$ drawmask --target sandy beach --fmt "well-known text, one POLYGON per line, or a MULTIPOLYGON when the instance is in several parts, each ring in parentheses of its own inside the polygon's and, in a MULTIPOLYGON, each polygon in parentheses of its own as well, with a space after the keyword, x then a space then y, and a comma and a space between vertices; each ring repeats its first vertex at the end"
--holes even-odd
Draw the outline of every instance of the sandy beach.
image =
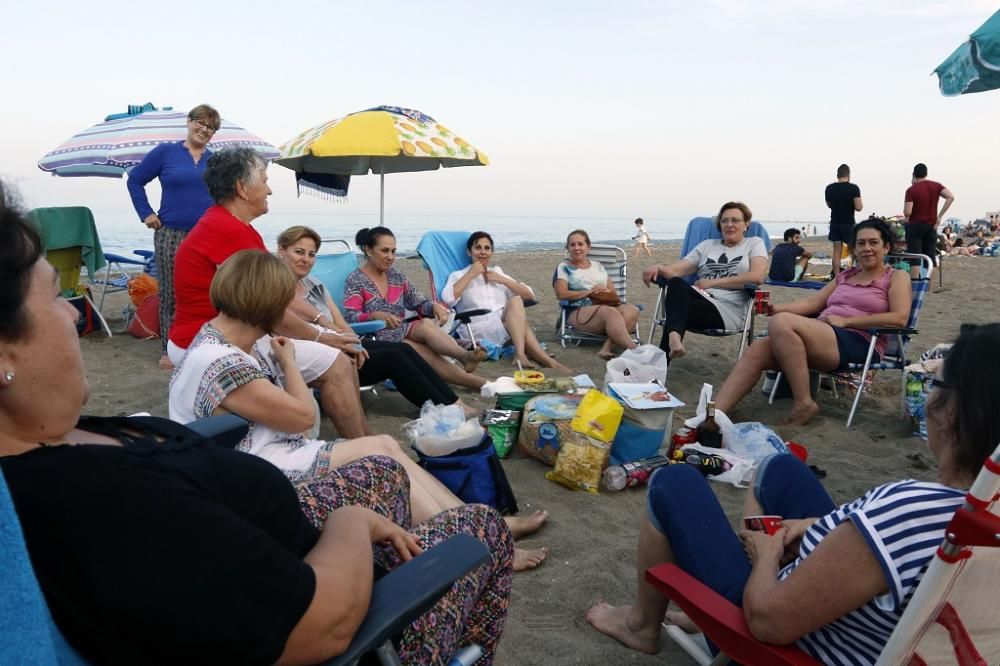
MULTIPOLYGON (((543 478, 547 467, 515 452, 503 463, 524 513, 544 507, 552 514, 547 526, 522 544, 551 547, 549 560, 537 570, 515 575, 513 600, 497 664, 679 664, 694 663, 666 637, 659 657, 638 655, 593 630, 583 618, 588 607, 599 598, 616 604, 632 600, 636 587, 635 550, 639 516, 644 509, 644 491, 592 494, 570 491, 543 478)), ((871 397, 863 398, 852 430, 844 428, 850 401, 842 392, 838 400, 824 390, 820 396, 821 414, 802 428, 775 428, 782 436, 807 446, 810 461, 828 472, 824 484, 836 501, 849 501, 878 483, 897 478, 933 478, 932 460, 923 441, 910 435, 900 409, 899 373, 877 379, 871 397)), ((144 411, 166 417, 169 373, 158 369, 159 342, 137 340, 124 333, 109 339, 97 331, 81 340, 92 392, 85 414, 121 415, 144 411)), ((943 289, 939 289, 936 275, 919 323, 920 333, 911 347, 911 359, 936 343, 953 340, 961 323, 996 320, 1000 297, 994 286, 1000 282, 1000 261, 985 257, 957 257, 946 260, 943 289)), ((495 263, 534 288, 540 304, 528 311, 531 324, 561 362, 602 382, 605 364, 595 357, 596 346, 560 349, 554 330, 558 307, 548 283, 561 252, 499 253, 495 263)), ((671 366, 667 387, 689 404, 675 413, 674 428, 693 413, 702 381, 721 385, 737 354, 736 340, 689 336, 687 340, 688 355, 671 366)), ((630 259, 628 301, 645 306, 640 328, 645 341, 657 290, 643 287, 640 273, 648 264, 676 261, 679 245, 653 244, 654 258, 630 259)), ((380 390, 378 397, 365 397, 367 415, 375 430, 400 437, 400 427, 417 413, 398 393, 380 390)), ((788 401, 771 404, 756 390, 731 415, 734 421, 758 420, 774 425, 783 419, 788 401)), ((745 491, 715 483, 716 491, 734 524, 745 491)), ((406 259, 397 263, 421 289, 427 287, 427 275, 418 260, 406 259)), ((125 299, 119 293, 108 299, 105 310, 114 328, 125 299)), ((506 361, 483 364, 482 375, 494 377, 512 372, 506 361)), ((794 300, 804 293, 793 289, 771 289, 774 302, 794 300)), ((458 391, 465 401, 483 408, 493 402, 466 391, 458 391)), ((829 242, 809 239, 806 246, 829 253, 829 242)), ((328 419, 324 419, 323 436, 332 436, 328 419)))

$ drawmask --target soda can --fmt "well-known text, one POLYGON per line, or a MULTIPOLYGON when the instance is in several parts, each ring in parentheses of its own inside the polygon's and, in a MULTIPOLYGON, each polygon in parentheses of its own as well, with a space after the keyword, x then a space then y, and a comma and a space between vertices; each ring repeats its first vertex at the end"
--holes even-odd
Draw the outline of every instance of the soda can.
POLYGON ((764 315, 768 314, 770 305, 770 290, 758 289, 754 292, 755 308, 755 313, 764 315))
POLYGON ((773 536, 783 525, 783 520, 781 516, 773 515, 759 515, 757 516, 748 516, 744 518, 744 523, 747 530, 754 531, 761 531, 773 536))

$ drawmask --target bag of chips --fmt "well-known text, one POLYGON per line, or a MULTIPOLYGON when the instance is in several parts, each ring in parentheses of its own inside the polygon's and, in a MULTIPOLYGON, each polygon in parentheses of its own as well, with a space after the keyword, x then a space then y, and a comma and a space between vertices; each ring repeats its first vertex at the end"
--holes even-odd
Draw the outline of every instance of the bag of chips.
POLYGON ((585 395, 579 406, 571 423, 571 427, 574 431, 600 440, 606 443, 613 442, 623 416, 623 407, 617 400, 595 390, 591 389, 585 395))
POLYGON ((599 492, 599 485, 604 468, 607 464, 610 452, 610 444, 574 431, 562 444, 555 461, 553 470, 546 473, 546 478, 573 490, 583 490, 595 494, 599 492))

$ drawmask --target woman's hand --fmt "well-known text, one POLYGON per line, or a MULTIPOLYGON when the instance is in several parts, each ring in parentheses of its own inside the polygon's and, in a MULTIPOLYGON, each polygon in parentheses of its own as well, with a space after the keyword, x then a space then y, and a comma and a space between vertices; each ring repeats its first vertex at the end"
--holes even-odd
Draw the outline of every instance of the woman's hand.
POLYGON ((424 552, 415 536, 386 518, 366 508, 371 543, 375 544, 390 545, 395 549, 403 561, 407 561, 424 552))
POLYGON ((592 295, 603 292, 608 292, 609 288, 605 285, 597 285, 589 290, 589 295, 592 295))
POLYGON ((647 287, 659 277, 661 268, 660 265, 655 265, 646 269, 642 274, 642 280, 647 287))
POLYGON ((369 319, 376 319, 384 321, 387 329, 393 329, 397 328, 401 325, 402 321, 400 318, 390 313, 381 311, 370 314, 369 319))
POLYGON ((448 321, 449 317, 449 311, 445 307, 438 303, 433 303, 433 314, 439 325, 444 325, 448 321))
POLYGON ((818 318, 818 319, 827 323, 834 327, 839 328, 847 328, 847 318, 835 315, 825 315, 818 318))
POLYGON ((144 224, 149 228, 155 230, 162 228, 162 223, 156 213, 152 213, 143 220, 144 224))
POLYGON ((794 559, 798 556, 801 539, 804 534, 812 524, 816 522, 817 518, 809 518, 805 519, 783 519, 782 523, 785 530, 783 540, 784 554, 781 560, 782 565, 786 564, 794 559))
POLYGON ((713 287, 714 280, 703 278, 701 278, 694 283, 694 286, 703 289, 708 289, 713 287))
POLYGON ((284 370, 289 367, 295 367, 295 352, 294 345, 288 338, 281 336, 276 336, 271 338, 270 343, 272 352, 279 366, 284 370))
POLYGON ((782 527, 773 535, 769 535, 765 532, 742 529, 739 535, 748 558, 752 566, 761 565, 778 567, 784 553, 784 541, 787 531, 787 527, 782 527))

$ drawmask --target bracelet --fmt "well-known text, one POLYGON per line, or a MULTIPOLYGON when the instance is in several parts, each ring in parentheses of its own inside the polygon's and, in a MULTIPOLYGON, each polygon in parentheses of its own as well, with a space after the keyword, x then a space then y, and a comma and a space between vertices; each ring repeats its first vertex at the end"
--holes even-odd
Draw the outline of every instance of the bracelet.
POLYGON ((325 331, 326 330, 322 327, 318 329, 315 339, 314 337, 314 342, 318 342, 320 338, 325 331))
POLYGON ((311 321, 311 323, 316 324, 317 324, 322 317, 323 316, 322 312, 319 312, 311 321))

